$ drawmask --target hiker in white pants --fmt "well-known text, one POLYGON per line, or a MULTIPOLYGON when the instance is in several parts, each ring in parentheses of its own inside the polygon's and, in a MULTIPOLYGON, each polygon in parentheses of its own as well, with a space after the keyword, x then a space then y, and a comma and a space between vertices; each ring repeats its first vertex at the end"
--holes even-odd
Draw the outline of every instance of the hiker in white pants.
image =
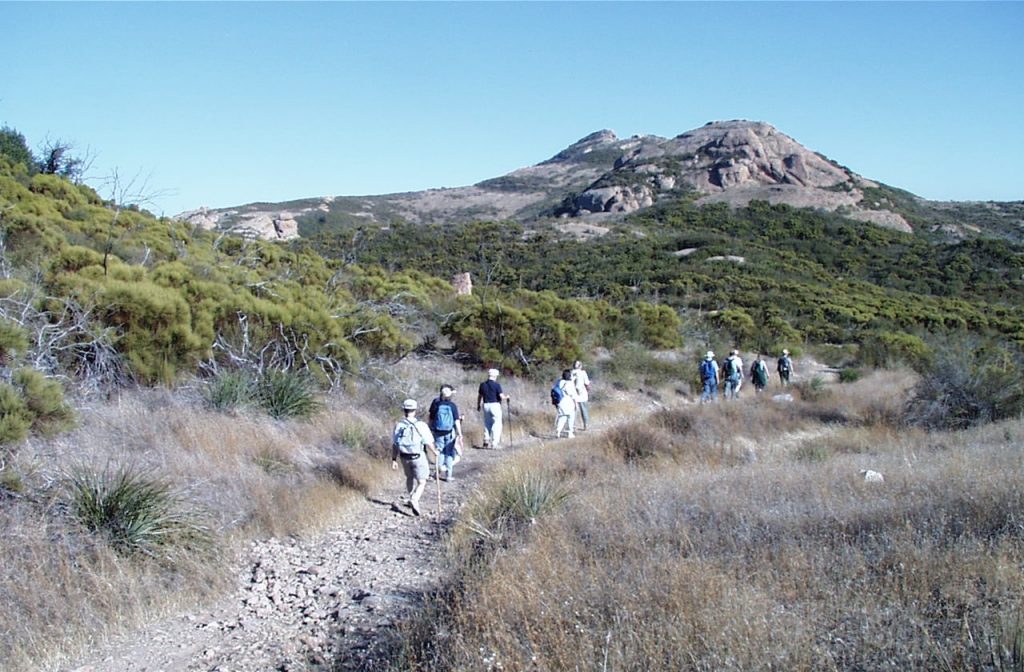
POLYGON ((502 428, 502 401, 509 399, 508 395, 504 393, 501 386, 496 380, 499 374, 498 369, 488 369, 488 379, 480 385, 477 402, 477 411, 483 410, 484 430, 483 448, 500 448, 500 443, 502 428))
POLYGON ((579 400, 575 385, 572 379, 572 371, 567 369, 562 372, 562 379, 558 381, 557 386, 562 392, 562 396, 556 406, 556 414, 555 437, 560 438, 563 429, 567 427, 567 438, 575 438, 575 426, 576 406, 579 400))

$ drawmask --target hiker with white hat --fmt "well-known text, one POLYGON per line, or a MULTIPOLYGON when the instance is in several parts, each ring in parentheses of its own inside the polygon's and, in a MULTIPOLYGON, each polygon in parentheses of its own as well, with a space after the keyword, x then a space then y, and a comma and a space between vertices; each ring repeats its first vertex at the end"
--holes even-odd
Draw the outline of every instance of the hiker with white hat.
POLYGON ((499 371, 493 368, 488 370, 488 379, 480 384, 478 393, 477 410, 483 412, 484 429, 483 448, 500 448, 500 443, 502 428, 502 401, 509 399, 508 395, 504 393, 501 386, 497 381, 499 371))
POLYGON ((727 399, 739 399, 739 391, 743 381, 743 363, 738 351, 734 349, 723 363, 722 368, 722 376, 725 380, 724 391, 724 397, 727 399))
POLYGON ((701 402, 717 401, 717 392, 720 379, 719 370, 719 366, 715 358, 715 352, 708 350, 700 366, 700 374, 702 386, 701 402))
POLYGON ((783 349, 782 354, 778 359, 777 368, 779 375, 781 387, 786 387, 789 383, 790 377, 793 373, 793 363, 788 349, 783 349))
POLYGON ((430 466, 426 453, 427 448, 437 454, 431 431, 427 424, 416 418, 418 403, 413 399, 406 399, 402 405, 404 417, 395 426, 392 444, 392 469, 397 470, 400 459, 406 478, 406 488, 409 499, 407 504, 416 516, 420 515, 419 501, 429 478, 430 466))

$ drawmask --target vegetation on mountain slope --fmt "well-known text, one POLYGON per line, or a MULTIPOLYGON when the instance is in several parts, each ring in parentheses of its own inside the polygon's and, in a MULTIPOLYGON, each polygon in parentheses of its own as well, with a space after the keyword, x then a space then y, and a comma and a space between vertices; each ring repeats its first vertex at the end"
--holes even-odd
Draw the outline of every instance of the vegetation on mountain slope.
POLYGON ((686 204, 644 211, 600 239, 581 241, 549 230, 529 229, 514 223, 480 223, 444 226, 415 226, 397 223, 385 228, 363 226, 296 242, 297 249, 314 248, 326 256, 382 265, 394 272, 413 267, 442 277, 469 270, 478 283, 496 287, 559 292, 563 298, 598 299, 619 307, 641 298, 726 330, 741 347, 765 349, 787 342, 864 342, 885 333, 979 332, 1024 343, 1024 246, 999 239, 980 238, 945 243, 843 219, 836 215, 757 202, 736 211, 723 206, 694 207, 686 204))

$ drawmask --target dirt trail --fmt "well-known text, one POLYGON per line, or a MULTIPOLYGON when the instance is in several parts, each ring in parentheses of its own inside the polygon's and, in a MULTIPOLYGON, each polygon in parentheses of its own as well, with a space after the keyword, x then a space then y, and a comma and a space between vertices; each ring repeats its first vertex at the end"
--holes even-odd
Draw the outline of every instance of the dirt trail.
MULTIPOLYGON (((329 530, 309 539, 270 539, 255 541, 239 561, 235 591, 212 606, 166 618, 116 638, 65 671, 84 672, 234 672, 366 669, 390 638, 396 636, 394 623, 418 607, 423 595, 439 585, 444 537, 485 473, 511 453, 553 437, 526 436, 518 430, 514 449, 492 450, 468 449, 453 482, 441 481, 441 513, 437 520, 437 482, 431 479, 422 499, 423 515, 415 518, 408 508, 396 505, 404 491, 404 479, 398 471, 368 498, 351 506, 329 530)), ((624 418, 609 418, 591 431, 605 429, 624 418)), ((660 406, 649 400, 636 413, 645 414, 660 406)))
MULTIPOLYGON (((417 607, 422 595, 438 584, 444 535, 484 474, 513 450, 467 449, 465 458, 456 468, 456 480, 440 482, 442 495, 439 521, 434 519, 437 509, 437 481, 430 480, 421 502, 423 515, 415 518, 407 507, 394 505, 404 493, 404 479, 398 471, 367 499, 352 506, 332 528, 310 539, 269 539, 253 542, 238 565, 236 590, 215 605, 161 620, 112 640, 77 664, 64 669, 79 672, 241 672, 275 670, 363 670, 376 654, 375 649, 393 635, 396 621, 417 607)), ((516 437, 515 451, 537 441, 516 437)))

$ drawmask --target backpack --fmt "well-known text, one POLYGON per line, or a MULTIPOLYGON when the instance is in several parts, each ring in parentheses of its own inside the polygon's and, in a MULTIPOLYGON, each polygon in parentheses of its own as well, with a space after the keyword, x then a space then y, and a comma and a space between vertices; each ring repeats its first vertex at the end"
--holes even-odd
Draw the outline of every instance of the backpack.
POLYGON ((565 393, 563 389, 560 384, 562 382, 558 380, 552 388, 550 393, 551 401, 553 405, 557 406, 564 397, 565 393))
POLYGON ((420 433, 417 429, 414 423, 403 421, 395 439, 396 444, 400 453, 409 455, 421 452, 422 444, 420 433))
POLYGON ((790 371, 790 361, 788 357, 784 356, 779 358, 778 363, 778 369, 780 372, 787 373, 790 371))
POLYGON ((704 380, 713 379, 715 376, 715 369, 713 361, 706 359, 701 363, 700 372, 702 381, 704 380))
POLYGON ((734 376, 737 372, 737 367, 735 359, 731 358, 727 358, 723 363, 723 376, 726 378, 730 378, 734 376))
POLYGON ((455 420, 453 411, 450 403, 444 402, 439 402, 436 408, 434 418, 434 430, 440 432, 449 432, 453 430, 455 426, 455 420))

